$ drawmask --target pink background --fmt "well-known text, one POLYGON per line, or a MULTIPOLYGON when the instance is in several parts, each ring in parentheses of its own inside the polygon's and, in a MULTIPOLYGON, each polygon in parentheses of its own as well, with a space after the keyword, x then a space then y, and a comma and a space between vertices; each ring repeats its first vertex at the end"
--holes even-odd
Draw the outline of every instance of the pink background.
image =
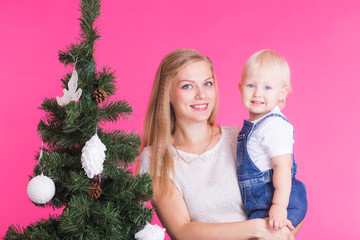
MULTIPOLYGON (((359 239, 360 227, 360 175, 359 132, 360 110, 359 106, 360 4, 358 0, 328 1, 265 1, 227 1, 166 0, 156 1, 124 1, 106 0, 102 6, 103 14, 97 22, 101 29, 102 40, 98 42, 96 56, 98 67, 107 65, 116 70, 118 91, 114 99, 127 99, 134 107, 134 116, 129 120, 108 127, 140 131, 155 71, 163 56, 172 50, 182 47, 195 48, 213 59, 219 83, 220 105, 218 124, 242 126, 242 120, 248 116, 241 105, 237 87, 241 68, 249 55, 260 49, 269 48, 279 52, 288 60, 292 71, 293 93, 288 97, 287 106, 284 112, 293 124, 296 132, 295 154, 299 167, 298 177, 307 184, 309 208, 303 228, 296 239, 359 239)), ((42 143, 36 132, 38 122, 44 113, 38 109, 45 97, 63 96, 60 80, 72 67, 64 68, 57 58, 57 50, 62 49, 78 37, 78 0, 41 0, 31 1, 19 0, 15 1, 0 1, 0 31, 1 35, 0 54, 1 91, 0 98, 0 142, 2 157, 0 180, 0 238, 11 223, 26 226, 42 217, 46 218, 52 210, 35 207, 27 198, 26 187, 35 162, 34 157, 42 143)))

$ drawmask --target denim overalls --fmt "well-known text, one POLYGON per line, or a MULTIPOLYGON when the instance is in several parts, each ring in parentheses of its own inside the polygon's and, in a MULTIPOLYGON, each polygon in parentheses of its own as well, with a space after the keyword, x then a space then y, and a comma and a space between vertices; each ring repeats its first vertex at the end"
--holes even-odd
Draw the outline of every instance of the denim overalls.
MULTIPOLYGON (((269 210, 272 204, 274 189, 272 179, 273 171, 272 169, 262 172, 259 169, 252 161, 247 151, 247 142, 250 136, 257 127, 266 119, 270 117, 279 117, 288 122, 286 118, 279 114, 274 113, 266 116, 254 125, 251 121, 244 120, 244 125, 238 136, 237 153, 237 169, 239 184, 244 205, 249 219, 260 218, 265 218, 269 216, 269 210)), ((292 187, 287 212, 288 210, 288 218, 295 227, 304 219, 306 213, 307 207, 306 191, 305 186, 302 182, 298 181, 295 177, 297 170, 297 166, 292 154, 292 187)))

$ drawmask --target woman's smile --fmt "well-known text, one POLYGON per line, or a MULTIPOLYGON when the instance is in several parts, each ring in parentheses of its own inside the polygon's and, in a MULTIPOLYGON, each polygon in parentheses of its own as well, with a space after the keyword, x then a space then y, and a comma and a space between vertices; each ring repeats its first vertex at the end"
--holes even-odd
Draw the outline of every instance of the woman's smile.
POLYGON ((207 103, 205 104, 200 104, 190 105, 190 107, 191 107, 198 111, 206 111, 208 109, 208 105, 207 103))

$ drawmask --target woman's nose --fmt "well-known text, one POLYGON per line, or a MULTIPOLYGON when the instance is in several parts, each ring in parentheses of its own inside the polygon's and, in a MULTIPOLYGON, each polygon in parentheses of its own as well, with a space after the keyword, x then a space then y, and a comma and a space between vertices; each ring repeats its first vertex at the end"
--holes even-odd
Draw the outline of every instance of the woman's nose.
POLYGON ((205 90, 200 87, 197 87, 196 96, 195 95, 196 99, 204 99, 206 94, 205 95, 205 90))

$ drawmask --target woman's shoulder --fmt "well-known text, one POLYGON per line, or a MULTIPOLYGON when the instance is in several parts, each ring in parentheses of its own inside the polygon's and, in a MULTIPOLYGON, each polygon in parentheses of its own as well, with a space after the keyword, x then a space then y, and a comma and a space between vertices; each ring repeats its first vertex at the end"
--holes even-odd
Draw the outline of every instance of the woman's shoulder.
POLYGON ((232 139, 237 136, 241 129, 239 127, 235 126, 220 126, 222 133, 227 140, 228 138, 232 139))
POLYGON ((140 170, 139 172, 142 173, 146 172, 148 173, 150 172, 151 156, 151 147, 149 146, 147 147, 145 147, 142 151, 139 158, 140 170))
POLYGON ((146 146, 148 147, 144 147, 144 148, 141 152, 140 156, 145 155, 143 156, 148 156, 146 155, 150 156, 151 154, 151 146, 146 146))
POLYGON ((221 130, 221 138, 217 146, 218 149, 223 149, 229 147, 232 149, 235 147, 236 147, 237 139, 238 133, 239 135, 240 130, 238 127, 234 126, 220 126, 221 130))
POLYGON ((220 125, 221 129, 224 130, 234 132, 239 132, 241 129, 239 127, 235 126, 224 126, 220 125))

